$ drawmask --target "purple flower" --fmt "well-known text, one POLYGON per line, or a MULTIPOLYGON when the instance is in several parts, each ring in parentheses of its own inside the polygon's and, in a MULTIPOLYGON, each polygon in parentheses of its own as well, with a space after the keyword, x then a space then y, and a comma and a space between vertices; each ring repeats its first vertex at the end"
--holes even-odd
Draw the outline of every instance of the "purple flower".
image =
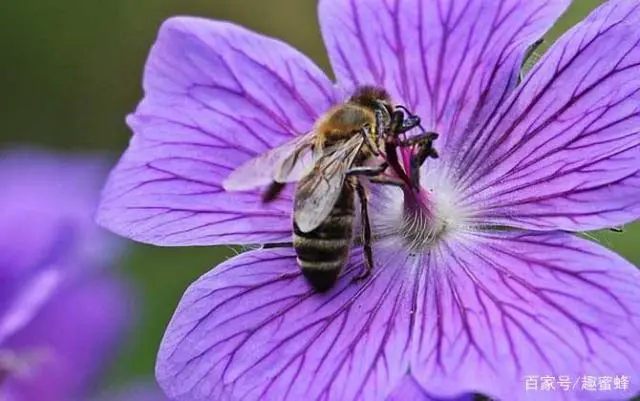
POLYGON ((103 364, 111 354, 129 320, 129 292, 120 280, 101 269, 118 255, 120 247, 114 238, 92 222, 101 182, 107 167, 103 160, 92 157, 64 157, 36 151, 21 150, 12 152, 0 152, 0 289, 0 399, 9 401, 36 400, 40 401, 69 400, 85 394, 103 364))
POLYGON ((228 23, 185 17, 169 19, 162 27, 145 68, 143 101, 127 121, 136 134, 108 182, 97 219, 120 235, 159 245, 265 244, 291 240, 292 185, 279 200, 265 206, 260 201, 261 190, 227 193, 222 184, 232 171, 245 162, 309 130, 317 118, 360 85, 373 84, 386 88, 396 100, 421 116, 426 129, 438 132, 439 159, 427 161, 422 170, 420 204, 397 189, 382 187, 371 198, 373 232, 383 238, 374 244, 375 267, 371 278, 355 284, 350 279, 362 270, 362 252, 356 247, 336 286, 326 294, 314 293, 301 276, 293 249, 254 249, 229 260, 199 279, 187 290, 167 330, 158 356, 157 379, 171 398, 178 400, 351 400, 420 399, 428 394, 444 398, 476 392, 507 400, 626 398, 640 391, 640 271, 613 252, 570 233, 626 224, 640 217, 640 4, 634 0, 610 0, 562 37, 519 85, 517 79, 525 54, 567 8, 569 0, 395 0, 322 0, 319 5, 320 24, 337 82, 337 87, 308 59, 285 44, 228 23), (589 388, 589 378, 627 377, 630 383, 599 392, 589 388), (567 392, 554 380, 572 380, 567 392))

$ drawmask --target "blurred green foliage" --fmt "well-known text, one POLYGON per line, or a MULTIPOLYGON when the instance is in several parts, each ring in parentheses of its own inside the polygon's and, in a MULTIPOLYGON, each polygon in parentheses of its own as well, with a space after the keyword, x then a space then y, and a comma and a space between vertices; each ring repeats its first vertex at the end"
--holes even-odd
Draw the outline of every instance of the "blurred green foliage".
MULTIPOLYGON (((141 97, 141 77, 145 59, 161 22, 168 16, 186 14, 233 21, 265 34, 283 39, 310 56, 326 71, 330 71, 320 35, 316 15, 316 2, 312 0, 261 0, 258 8, 256 0, 112 0, 101 2, 73 0, 23 0, 0 2, 0 111, 2 127, 0 138, 1 144, 24 143, 61 149, 110 151, 115 159, 125 148, 130 134, 124 123, 124 116, 133 110, 141 97)), ((109 381, 121 381, 152 374, 156 351, 166 324, 186 286, 215 265, 234 254, 232 248, 160 248, 134 244, 120 267, 141 292, 140 304, 142 312, 139 322, 112 369, 109 381)), ((640 226, 635 225, 622 234, 608 232, 595 234, 601 243, 620 252, 636 264, 640 264, 640 250, 637 246, 640 235, 640 226)), ((601 1, 593 0, 576 0, 571 10, 551 32, 543 49, 562 32, 580 20, 601 1)))

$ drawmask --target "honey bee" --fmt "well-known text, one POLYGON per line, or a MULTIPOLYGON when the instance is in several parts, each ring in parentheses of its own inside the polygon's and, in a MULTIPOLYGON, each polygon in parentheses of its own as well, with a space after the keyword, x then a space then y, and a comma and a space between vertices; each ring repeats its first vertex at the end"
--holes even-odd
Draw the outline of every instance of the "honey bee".
POLYGON ((389 95, 383 88, 364 86, 357 89, 346 102, 331 109, 318 120, 311 131, 267 152, 236 169, 225 181, 224 186, 227 191, 252 189, 258 186, 269 185, 263 195, 264 203, 275 199, 287 183, 297 181, 293 211, 293 244, 301 271, 312 287, 321 292, 331 288, 348 259, 354 236, 355 198, 359 197, 365 270, 356 279, 366 278, 373 268, 373 261, 367 193, 359 177, 365 177, 375 184, 405 185, 411 182, 399 165, 396 152, 396 147, 420 145, 414 165, 422 164, 427 157, 438 157, 430 144, 438 135, 432 132, 424 132, 409 139, 401 139, 400 135, 420 125, 420 118, 410 113, 402 106, 393 106, 389 95), (398 173, 398 179, 382 175, 389 166, 398 173), (370 163, 380 157, 383 161, 376 165, 370 163))

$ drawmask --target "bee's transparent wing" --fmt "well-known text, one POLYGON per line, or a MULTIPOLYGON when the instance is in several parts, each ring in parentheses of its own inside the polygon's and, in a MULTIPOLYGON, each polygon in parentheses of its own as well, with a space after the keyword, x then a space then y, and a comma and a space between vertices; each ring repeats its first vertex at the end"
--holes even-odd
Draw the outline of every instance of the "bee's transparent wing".
POLYGON ((298 136, 293 139, 250 160, 231 172, 223 183, 223 188, 227 191, 243 191, 270 184, 274 181, 282 183, 297 181, 309 171, 313 164, 313 156, 311 150, 315 135, 311 132, 304 135, 298 136))
POLYGON ((309 232, 315 229, 327 218, 341 194, 346 174, 353 163, 364 142, 362 136, 358 135, 349 139, 345 144, 326 149, 317 161, 312 171, 298 183, 294 205, 294 220, 302 232, 309 232))

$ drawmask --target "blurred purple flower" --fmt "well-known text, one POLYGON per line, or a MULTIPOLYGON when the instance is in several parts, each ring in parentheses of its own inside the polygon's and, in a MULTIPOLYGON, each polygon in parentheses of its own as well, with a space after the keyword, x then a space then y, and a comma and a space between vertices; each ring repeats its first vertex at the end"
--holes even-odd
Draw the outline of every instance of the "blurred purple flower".
POLYGON ((128 122, 136 135, 107 183, 98 220, 120 235, 163 246, 287 242, 291 235, 291 188, 277 201, 265 207, 260 201, 260 190, 228 194, 223 188, 223 180, 242 163, 310 129, 316 118, 360 84, 378 84, 423 118, 425 128, 439 132, 439 160, 429 160, 423 168, 421 195, 432 213, 428 216, 395 189, 382 189, 371 199, 376 233, 387 238, 374 244, 375 268, 371 279, 356 285, 349 279, 361 270, 362 254, 357 248, 336 287, 326 295, 314 294, 302 278, 291 249, 264 249, 247 252, 218 266, 189 287, 167 330, 159 354, 156 374, 165 391, 176 400, 347 400, 422 399, 428 393, 447 398, 474 391, 509 400, 626 398, 640 390, 640 271, 613 252, 566 232, 598 229, 630 222, 640 217, 640 4, 635 0, 610 0, 562 37, 518 86, 517 78, 526 50, 552 26, 571 1, 481 0, 321 0, 320 23, 338 87, 304 56, 285 44, 228 23, 183 17, 165 21, 147 62, 144 80, 145 97, 128 122), (612 391, 525 391, 525 377, 566 376, 578 383, 581 376, 630 376, 629 388, 612 391))
POLYGON ((66 157, 35 151, 0 151, 0 282, 0 399, 4 401, 51 400, 66 401, 85 394, 102 365, 111 355, 129 320, 129 292, 120 280, 100 269, 113 261, 120 251, 116 239, 93 224, 93 216, 103 178, 107 169, 106 161, 90 157, 66 157))

